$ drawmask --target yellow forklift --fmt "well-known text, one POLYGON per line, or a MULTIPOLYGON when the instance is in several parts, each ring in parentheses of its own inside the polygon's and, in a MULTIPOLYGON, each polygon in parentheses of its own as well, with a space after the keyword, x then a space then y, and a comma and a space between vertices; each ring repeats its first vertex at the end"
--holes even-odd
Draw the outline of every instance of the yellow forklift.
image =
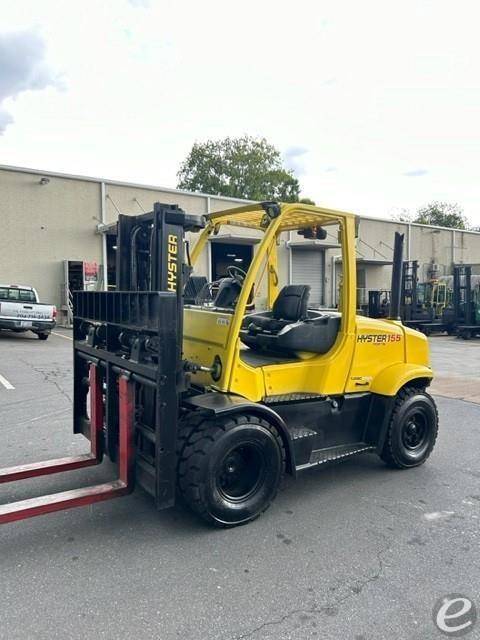
POLYGON ((403 326, 399 319, 403 237, 396 233, 389 319, 380 320, 356 315, 355 215, 310 205, 266 202, 202 216, 189 216, 175 206, 156 203, 152 212, 138 216, 120 216, 117 233, 117 291, 75 293, 74 297, 74 432, 83 434, 92 441, 89 455, 0 470, 0 483, 97 464, 105 454, 118 465, 119 478, 113 482, 0 506, 0 522, 7 522, 115 497, 130 492, 136 484, 152 495, 158 508, 171 507, 178 496, 208 523, 222 527, 244 524, 259 516, 273 501, 283 476, 369 452, 376 453, 390 466, 404 470, 425 463, 435 444, 438 427, 437 409, 426 390, 432 379, 427 338, 423 334, 403 326), (309 239, 324 239, 328 228, 337 234, 342 250, 343 280, 340 311, 312 309, 309 304, 309 284, 279 286, 278 250, 283 234, 294 233, 309 239), (196 265, 204 265, 209 240, 225 231, 232 235, 247 231, 260 239, 247 273, 232 263, 227 276, 214 283, 202 281, 196 265), (266 280, 265 308, 250 309, 262 286, 262 279, 266 280), (190 251, 193 235, 202 231, 190 251))

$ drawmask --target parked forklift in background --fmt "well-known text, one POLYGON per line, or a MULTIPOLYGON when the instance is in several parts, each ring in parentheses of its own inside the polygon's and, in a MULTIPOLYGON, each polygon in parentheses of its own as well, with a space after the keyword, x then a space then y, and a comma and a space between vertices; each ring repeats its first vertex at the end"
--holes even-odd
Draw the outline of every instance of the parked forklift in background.
POLYGON ((401 317, 405 325, 414 328, 418 328, 424 323, 430 322, 434 320, 434 309, 425 295, 427 290, 423 284, 419 284, 418 271, 418 261, 406 261, 403 263, 402 284, 401 317))
POLYGON ((438 318, 432 322, 421 324, 418 329, 427 335, 446 332, 450 335, 459 335, 466 338, 473 337, 475 333, 475 325, 479 323, 480 318, 476 316, 478 306, 474 303, 477 295, 475 293, 475 286, 472 287, 472 278, 478 280, 478 276, 471 276, 471 266, 459 264, 453 266, 453 276, 445 276, 443 284, 445 285, 445 303, 438 318))
MULTIPOLYGON (((418 328, 425 322, 433 321, 440 311, 444 297, 445 289, 444 284, 440 285, 435 281, 420 283, 418 276, 418 261, 403 261, 400 315, 403 322, 408 326, 418 328)), ((368 317, 383 318, 388 317, 390 304, 390 290, 369 290, 368 317)))
POLYGON ((368 304, 367 315, 371 318, 388 318, 390 311, 390 290, 384 289, 379 290, 368 290, 368 304))
POLYGON ((301 471, 368 452, 377 453, 389 466, 405 470, 423 464, 430 454, 437 438, 438 420, 435 404, 427 390, 433 376, 426 336, 403 325, 399 319, 403 237, 396 233, 389 319, 379 320, 356 315, 355 215, 309 205, 266 202, 202 216, 187 215, 176 206, 155 204, 152 212, 137 216, 119 216, 117 235, 117 291, 74 293, 74 432, 91 439, 90 454, 0 470, 0 482, 9 482, 98 464, 105 455, 118 465, 119 479, 112 482, 0 506, 0 523, 106 500, 130 492, 136 484, 152 495, 158 509, 173 506, 177 496, 208 523, 222 527, 244 524, 258 517, 273 501, 285 471, 295 476, 301 471), (277 248, 283 233, 295 233, 318 240, 325 237, 327 227, 337 232, 342 251, 343 277, 340 312, 309 308, 309 284, 279 286, 277 248), (225 229, 231 234, 248 228, 262 235, 247 273, 232 263, 226 276, 215 282, 188 287, 190 304, 185 304, 184 288, 205 256, 210 239, 225 229), (252 292, 259 290, 266 279, 266 309, 249 311, 252 292), (201 232, 192 250, 185 235, 201 232))
POLYGON ((452 276, 442 276, 426 283, 431 287, 430 301, 434 311, 433 315, 436 320, 442 318, 443 313, 446 308, 451 305, 453 289, 450 283, 452 276))
POLYGON ((454 292, 455 314, 459 319, 457 325, 457 335, 464 339, 470 339, 480 335, 480 277, 471 275, 471 265, 459 265, 454 275, 454 292))

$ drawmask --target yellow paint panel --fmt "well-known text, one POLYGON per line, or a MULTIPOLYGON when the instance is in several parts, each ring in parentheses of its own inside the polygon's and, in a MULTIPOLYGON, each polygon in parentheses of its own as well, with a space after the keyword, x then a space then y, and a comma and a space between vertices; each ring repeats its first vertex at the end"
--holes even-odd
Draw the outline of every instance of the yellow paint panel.
POLYGON ((369 391, 372 383, 381 371, 387 367, 405 361, 405 337, 402 325, 397 323, 357 316, 356 322, 357 326, 357 333, 355 339, 355 347, 352 365, 346 388, 347 392, 369 391))
POLYGON ((385 368, 377 375, 371 386, 371 392, 389 396, 395 396, 400 388, 411 381, 419 378, 432 379, 433 373, 430 367, 425 366, 418 364, 399 363, 385 368))
MULTIPOLYGON (((228 344, 228 337, 232 318, 232 314, 198 307, 184 307, 184 329, 183 352, 186 359, 197 364, 210 367, 213 363, 216 355, 220 358, 225 365, 225 351, 228 344)), ((213 385, 217 388, 225 390, 225 383, 224 378, 228 379, 224 368, 220 380, 214 381, 210 373, 201 372, 194 374, 192 381, 197 384, 208 386, 213 385)))
POLYGON ((310 358, 291 363, 271 365, 264 367, 265 384, 267 396, 279 395, 291 393, 312 393, 323 395, 343 394, 353 349, 353 336, 348 336, 343 339, 341 333, 337 342, 339 346, 332 349, 330 354, 320 355, 312 353, 310 358))
POLYGON ((263 399, 265 395, 265 389, 263 367, 254 368, 243 362, 239 356, 235 361, 232 371, 231 382, 228 389, 233 393, 241 395, 254 402, 257 402, 263 399))

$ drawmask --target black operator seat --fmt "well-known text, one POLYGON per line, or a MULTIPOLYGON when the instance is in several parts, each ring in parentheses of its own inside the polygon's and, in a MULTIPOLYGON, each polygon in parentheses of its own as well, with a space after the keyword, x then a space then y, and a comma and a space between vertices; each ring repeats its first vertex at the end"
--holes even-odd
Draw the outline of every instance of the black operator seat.
POLYGON ((308 303, 310 292, 310 285, 288 285, 283 287, 274 303, 271 311, 256 313, 245 316, 240 333, 240 340, 252 350, 274 353, 290 353, 301 352, 324 353, 328 352, 335 342, 340 326, 341 314, 323 314, 318 311, 308 309, 308 303))

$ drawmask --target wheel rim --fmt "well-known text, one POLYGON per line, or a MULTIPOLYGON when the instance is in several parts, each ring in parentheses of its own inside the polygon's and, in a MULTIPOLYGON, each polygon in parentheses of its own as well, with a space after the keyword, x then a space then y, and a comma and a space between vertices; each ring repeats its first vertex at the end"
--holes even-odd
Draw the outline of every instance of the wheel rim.
POLYGON ((263 483, 265 478, 266 468, 266 463, 264 455, 260 447, 254 443, 242 443, 229 451, 224 457, 219 466, 216 476, 216 484, 218 492, 226 499, 231 502, 241 502, 246 500, 256 493, 263 483))
POLYGON ((415 453, 421 450, 425 445, 428 439, 428 423, 427 418, 423 412, 418 410, 410 414, 405 421, 402 431, 402 442, 405 448, 410 452, 415 453))

